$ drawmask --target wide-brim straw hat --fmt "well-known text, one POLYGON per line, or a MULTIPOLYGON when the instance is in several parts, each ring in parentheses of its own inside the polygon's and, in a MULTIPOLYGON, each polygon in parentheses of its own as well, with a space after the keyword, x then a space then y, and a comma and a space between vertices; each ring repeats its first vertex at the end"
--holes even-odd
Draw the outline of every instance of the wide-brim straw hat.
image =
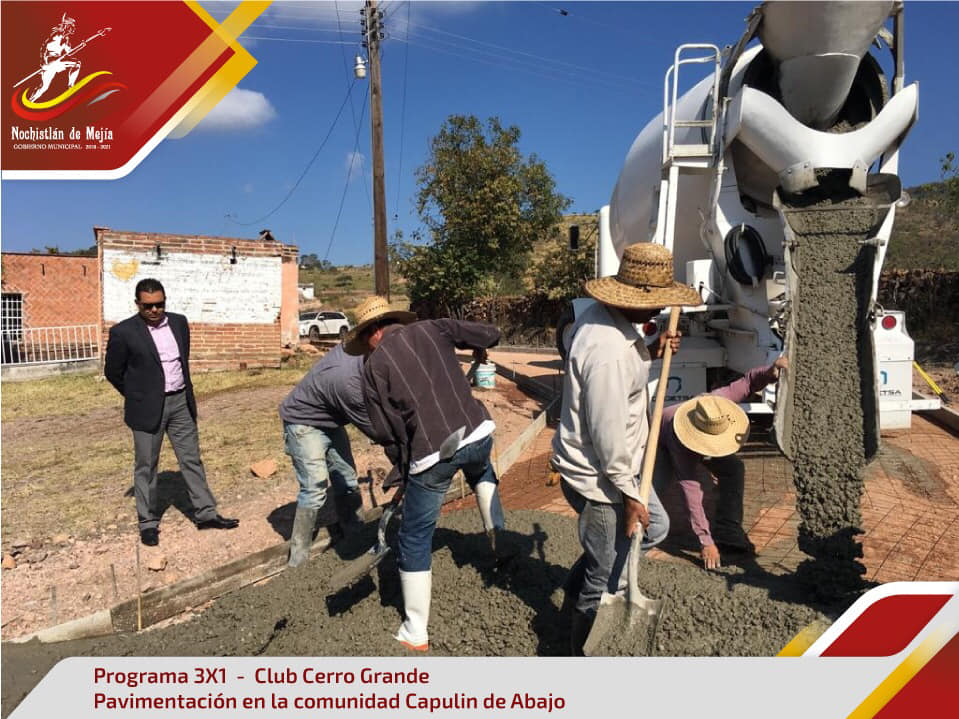
POLYGON ((701 296, 695 289, 674 281, 673 270, 673 258, 669 250, 658 244, 644 242, 626 246, 616 275, 587 281, 584 288, 589 295, 603 304, 622 309, 655 309, 671 306, 696 306, 702 304, 701 296))
POLYGON ((374 295, 363 300, 355 311, 356 319, 356 324, 347 334, 344 340, 344 348, 347 353, 353 355, 363 355, 368 349, 365 343, 359 341, 362 334, 371 324, 386 320, 395 320, 402 324, 408 324, 416 321, 417 315, 413 312, 401 310, 391 310, 386 299, 380 296, 374 295))
POLYGON ((749 421, 745 412, 734 402, 726 398, 710 395, 705 395, 688 400, 680 405, 674 416, 673 427, 678 440, 688 449, 700 455, 711 457, 724 457, 738 452, 748 439, 749 429, 749 421))

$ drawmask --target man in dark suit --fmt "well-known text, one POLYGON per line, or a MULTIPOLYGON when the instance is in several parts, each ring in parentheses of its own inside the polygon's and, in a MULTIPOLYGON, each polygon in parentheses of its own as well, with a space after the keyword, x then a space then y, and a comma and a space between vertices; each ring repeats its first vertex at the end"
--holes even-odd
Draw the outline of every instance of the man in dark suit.
POLYGON ((165 290, 156 279, 143 279, 135 287, 135 302, 139 310, 137 314, 111 327, 106 351, 104 376, 124 397, 124 421, 133 430, 135 455, 134 488, 141 540, 146 546, 158 545, 157 465, 164 432, 169 436, 194 509, 193 519, 199 529, 232 529, 239 525, 239 520, 222 517, 217 511, 215 500, 208 486, 199 451, 195 400, 189 369, 190 334, 187 319, 182 315, 165 312, 165 290))

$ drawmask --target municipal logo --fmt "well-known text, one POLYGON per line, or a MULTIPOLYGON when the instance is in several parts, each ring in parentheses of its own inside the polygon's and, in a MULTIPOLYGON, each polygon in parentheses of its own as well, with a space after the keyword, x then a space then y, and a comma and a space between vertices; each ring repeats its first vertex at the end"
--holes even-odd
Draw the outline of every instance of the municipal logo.
POLYGON ((21 118, 34 122, 44 122, 60 116, 79 106, 88 106, 105 100, 112 95, 126 88, 124 84, 115 80, 111 71, 106 68, 95 68, 81 76, 84 67, 82 53, 92 42, 104 42, 112 27, 102 27, 81 41, 76 19, 63 13, 59 22, 51 28, 39 51, 39 65, 34 71, 15 83, 11 109, 21 118))

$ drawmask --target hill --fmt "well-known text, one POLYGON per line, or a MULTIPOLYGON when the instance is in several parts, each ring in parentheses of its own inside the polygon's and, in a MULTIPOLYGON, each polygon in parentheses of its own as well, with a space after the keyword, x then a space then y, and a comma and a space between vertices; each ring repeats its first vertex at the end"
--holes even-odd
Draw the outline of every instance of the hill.
POLYGON ((959 212, 947 210, 947 182, 937 182, 906 189, 909 199, 907 206, 898 210, 884 269, 941 269, 959 271, 959 212))

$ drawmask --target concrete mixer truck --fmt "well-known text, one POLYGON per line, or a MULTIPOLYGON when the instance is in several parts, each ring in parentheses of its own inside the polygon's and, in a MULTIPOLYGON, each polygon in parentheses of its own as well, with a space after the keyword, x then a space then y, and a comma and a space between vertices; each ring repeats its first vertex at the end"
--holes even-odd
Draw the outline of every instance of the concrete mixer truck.
MULTIPOLYGON (((905 84, 903 4, 891 2, 766 2, 753 10, 737 43, 724 49, 708 43, 678 46, 663 82, 663 112, 649 122, 632 143, 608 206, 599 212, 598 275, 614 275, 624 246, 643 241, 661 243, 673 252, 675 277, 700 291, 702 305, 683 310, 684 341, 668 378, 667 402, 682 401, 707 390, 707 372, 723 369, 743 373, 785 352, 793 369, 759 402, 746 406, 752 413, 775 413, 775 437, 787 456, 794 456, 795 422, 827 424, 828 415, 854 424, 862 414, 862 448, 866 460, 876 452, 879 428, 909 427, 910 411, 931 403, 912 399, 912 346, 902 313, 885 311, 876 301, 878 283, 902 189, 897 173, 900 145, 917 119, 918 86, 905 84)), ((665 317, 643 331, 656 332, 665 327, 665 317)), ((710 11, 726 12, 722 3, 710 11)))

